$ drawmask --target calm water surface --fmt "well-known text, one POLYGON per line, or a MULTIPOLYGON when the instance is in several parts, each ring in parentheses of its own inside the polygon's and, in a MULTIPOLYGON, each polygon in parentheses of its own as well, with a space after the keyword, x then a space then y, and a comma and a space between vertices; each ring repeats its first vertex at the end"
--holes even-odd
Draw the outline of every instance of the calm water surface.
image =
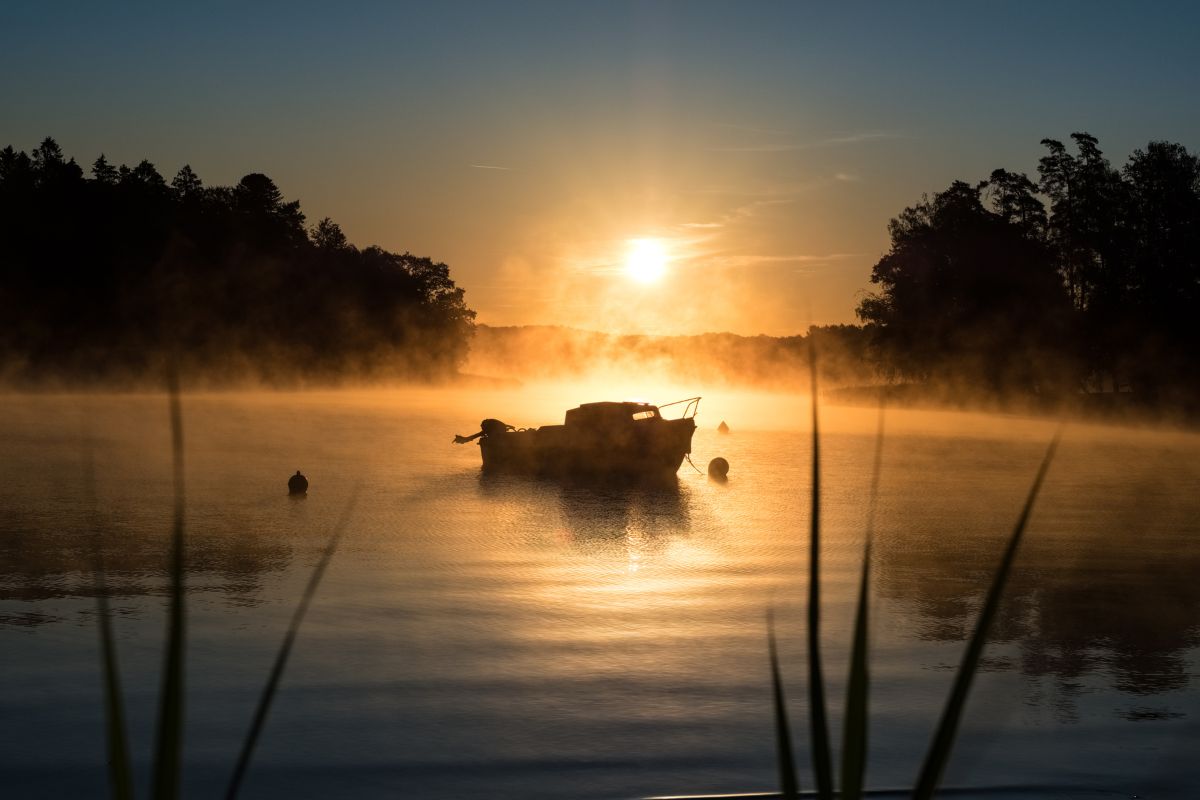
MULTIPOLYGON (((243 797, 598 798, 769 789, 776 785, 763 611, 775 604, 798 748, 806 759, 804 628, 810 455, 804 401, 780 396, 706 397, 694 446, 697 465, 721 454, 733 464, 728 484, 713 483, 684 464, 675 487, 622 491, 480 475, 478 448, 449 444, 489 415, 520 425, 557 423, 564 408, 601 395, 516 391, 194 395, 185 398, 189 570, 185 795, 199 798, 221 793, 288 620, 334 523, 359 485, 352 522, 309 614, 244 788, 243 797), (298 467, 311 478, 309 497, 289 499, 283 486, 298 467), (724 418, 734 433, 714 432, 724 418)), ((1069 427, 1027 534, 945 783, 1023 797, 1195 797, 1200 789, 1200 675, 1200 437, 1188 433, 1081 426, 1069 427)), ((165 618, 165 569, 172 494, 165 400, 155 396, 8 396, 0 399, 0 776, 5 797, 99 796, 105 792, 103 721, 92 565, 99 536, 108 566, 124 687, 139 776, 149 774, 165 618)), ((911 785, 996 561, 1053 429, 1048 422, 984 415, 897 411, 889 413, 874 568, 870 786, 911 785)), ((824 660, 836 733, 861 552, 875 427, 875 413, 828 408, 824 417, 824 660)))

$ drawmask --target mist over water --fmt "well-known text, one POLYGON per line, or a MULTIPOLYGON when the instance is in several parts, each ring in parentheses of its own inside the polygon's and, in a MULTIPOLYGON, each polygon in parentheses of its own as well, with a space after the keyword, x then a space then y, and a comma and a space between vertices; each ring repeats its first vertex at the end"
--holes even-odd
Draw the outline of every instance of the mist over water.
MULTIPOLYGON (((306 621, 245 786, 245 796, 625 798, 653 794, 771 789, 776 782, 763 611, 776 605, 784 671, 802 764, 806 754, 803 647, 810 476, 806 397, 582 379, 512 388, 185 395, 189 622, 184 784, 189 797, 222 791, 280 639, 334 521, 359 485, 354 517, 306 621), (732 464, 728 484, 713 483, 685 463, 673 487, 624 490, 479 473, 479 449, 449 443, 491 416, 520 427, 560 423, 564 409, 598 399, 664 402, 704 393, 692 455, 698 468, 720 455, 732 464), (288 498, 285 481, 299 468, 312 482, 307 498, 288 498)), ((1190 751, 1198 730, 1199 553, 1200 436, 1172 429, 1070 425, 1021 549, 945 782, 966 787, 1025 786, 1011 796, 1187 796, 1200 774, 1190 751)), ((97 530, 102 534, 138 776, 148 775, 161 659, 172 490, 166 401, 158 395, 0 396, 0 667, 0 771, 15 798, 99 795, 105 785, 101 687, 92 572, 97 530), (95 464, 94 504, 84 478, 89 453, 95 464)), ((870 787, 912 783, 982 598, 1055 423, 1021 416, 889 410, 874 565, 870 787)), ((825 664, 835 731, 840 715, 875 433, 875 410, 822 406, 825 664)))

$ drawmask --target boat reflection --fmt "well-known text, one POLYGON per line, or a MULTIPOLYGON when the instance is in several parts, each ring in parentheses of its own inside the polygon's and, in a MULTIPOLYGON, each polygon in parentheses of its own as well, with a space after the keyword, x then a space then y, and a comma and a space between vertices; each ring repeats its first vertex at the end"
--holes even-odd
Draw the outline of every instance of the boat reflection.
POLYGON ((690 524, 688 489, 674 476, 652 480, 622 481, 601 481, 570 478, 537 478, 481 473, 479 477, 480 494, 492 500, 556 509, 561 524, 554 527, 563 543, 580 552, 600 556, 622 553, 628 558, 631 571, 635 571, 643 560, 662 550, 673 539, 687 534, 690 524))
POLYGON ((558 505, 573 545, 582 549, 606 549, 609 542, 624 540, 629 554, 631 569, 635 571, 641 559, 660 551, 672 538, 687 533, 690 521, 687 500, 677 481, 673 480, 669 483, 634 489, 606 486, 563 485, 560 490, 558 505))

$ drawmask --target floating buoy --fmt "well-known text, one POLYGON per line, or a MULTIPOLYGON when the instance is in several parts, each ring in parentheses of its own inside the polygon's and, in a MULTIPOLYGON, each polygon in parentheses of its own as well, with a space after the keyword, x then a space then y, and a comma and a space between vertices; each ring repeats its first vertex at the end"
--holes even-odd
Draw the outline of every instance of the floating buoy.
POLYGON ((727 460, 721 457, 717 457, 710 461, 708 467, 708 475, 712 478, 717 480, 724 481, 727 477, 729 469, 729 464, 727 460))
POLYGON ((290 495, 301 495, 306 494, 309 484, 307 480, 298 469, 295 474, 288 480, 288 489, 290 495))
POLYGON ((717 429, 719 433, 726 434, 730 432, 729 428, 725 421, 722 421, 719 425, 717 429))

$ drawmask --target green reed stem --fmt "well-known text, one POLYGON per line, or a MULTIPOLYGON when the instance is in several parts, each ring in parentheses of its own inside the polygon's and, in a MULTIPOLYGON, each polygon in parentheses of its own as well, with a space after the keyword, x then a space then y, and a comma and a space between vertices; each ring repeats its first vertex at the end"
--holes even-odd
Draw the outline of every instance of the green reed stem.
POLYGON ((170 363, 167 374, 168 401, 172 438, 174 485, 174 515, 169 564, 169 584, 170 599, 166 648, 160 697, 152 795, 158 800, 171 800, 178 797, 181 773, 185 681, 184 676, 185 618, 184 533, 184 446, 179 381, 175 365, 170 363))
POLYGON ((1064 426, 1060 425, 1050 443, 1040 466, 988 592, 974 631, 955 676, 952 689, 919 776, 913 795, 914 800, 929 800, 934 795, 949 757, 974 676, 977 671, 988 633, 1001 601, 1002 594, 1036 499, 1062 436, 1064 426))
POLYGON ((879 411, 873 468, 868 503, 863 560, 853 638, 843 732, 840 796, 845 800, 860 800, 863 796, 867 756, 869 726, 868 711, 869 687, 868 653, 869 647, 869 589, 875 516, 881 472, 884 435, 885 405, 881 399, 879 411))
POLYGON ((832 800, 833 792, 831 757, 820 649, 820 455, 818 405, 817 351, 813 340, 814 334, 810 331, 809 342, 812 418, 812 473, 808 629, 808 648, 810 719, 814 776, 818 796, 823 800, 832 800))
POLYGON ((357 488, 349 500, 346 507, 334 527, 327 545, 310 578, 300 602, 292 618, 259 701, 227 790, 226 799, 231 800, 237 796, 285 669, 292 648, 302 622, 351 516, 357 497, 357 488))
POLYGON ((774 714, 778 765, 780 776, 781 797, 787 800, 794 800, 799 797, 799 784, 792 746, 790 728, 779 666, 774 628, 774 610, 769 608, 767 614, 769 657, 772 678, 774 714))
POLYGON ((108 772, 111 797, 115 800, 131 800, 134 796, 132 773, 114 634, 112 630, 104 561, 103 534, 96 520, 96 498, 94 464, 89 445, 85 463, 85 479, 94 535, 94 582, 97 607, 99 643, 101 655, 105 702, 105 723, 108 772))

